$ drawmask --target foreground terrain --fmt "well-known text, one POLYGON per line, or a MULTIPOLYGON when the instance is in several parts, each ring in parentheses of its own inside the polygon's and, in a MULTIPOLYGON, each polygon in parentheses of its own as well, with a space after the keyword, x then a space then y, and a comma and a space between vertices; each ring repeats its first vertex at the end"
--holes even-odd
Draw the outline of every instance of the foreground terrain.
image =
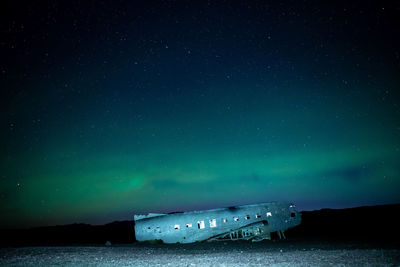
POLYGON ((302 213, 302 224, 285 232, 289 240, 278 240, 278 235, 272 235, 274 241, 265 241, 257 243, 245 242, 229 242, 182 244, 155 244, 135 242, 133 221, 114 222, 109 224, 96 226, 84 224, 79 224, 22 229, 0 229, 0 266, 167 266, 312 266, 400 266, 400 232, 397 216, 400 212, 400 204, 334 210, 326 209, 302 213))
POLYGON ((353 266, 400 266, 400 249, 395 245, 381 243, 377 244, 371 244, 351 242, 304 241, 298 240, 285 240, 283 241, 267 241, 258 243, 240 242, 199 243, 182 245, 150 244, 143 244, 100 246, 69 246, 35 247, 5 248, 0 249, 0 266, 52 266, 56 265, 71 266, 173 266, 290 266, 294 265, 301 266, 325 266, 330 265, 353 266))

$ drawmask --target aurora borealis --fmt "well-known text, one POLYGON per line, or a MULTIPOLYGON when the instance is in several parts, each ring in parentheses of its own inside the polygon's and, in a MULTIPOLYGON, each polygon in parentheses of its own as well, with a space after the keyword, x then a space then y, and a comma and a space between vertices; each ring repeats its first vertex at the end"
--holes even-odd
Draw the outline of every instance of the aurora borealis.
POLYGON ((55 1, 29 3, 6 1, 7 16, 2 20, 1 61, 1 126, 0 227, 24 227, 82 222, 95 224, 131 219, 135 213, 167 212, 271 201, 295 202, 300 210, 400 203, 400 40, 400 6, 399 2, 349 1, 286 1, 279 3, 264 1, 111 1, 107 2, 55 1))

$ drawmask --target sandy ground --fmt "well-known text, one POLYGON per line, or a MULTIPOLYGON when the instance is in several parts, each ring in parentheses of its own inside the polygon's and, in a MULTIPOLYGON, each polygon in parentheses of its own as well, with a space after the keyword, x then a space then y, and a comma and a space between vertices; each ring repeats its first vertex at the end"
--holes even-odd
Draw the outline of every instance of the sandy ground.
POLYGON ((280 241, 274 242, 269 241, 258 243, 234 242, 203 243, 182 245, 148 244, 117 245, 107 246, 72 246, 5 248, 0 249, 0 266, 294 266, 327 266, 331 265, 338 266, 400 266, 400 249, 395 246, 388 246, 365 244, 317 242, 300 242, 280 241))

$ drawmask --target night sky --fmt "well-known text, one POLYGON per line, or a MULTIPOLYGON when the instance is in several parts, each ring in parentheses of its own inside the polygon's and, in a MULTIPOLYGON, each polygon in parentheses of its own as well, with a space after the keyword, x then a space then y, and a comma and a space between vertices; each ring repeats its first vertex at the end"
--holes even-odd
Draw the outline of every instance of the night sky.
POLYGON ((98 224, 119 220, 132 220, 135 213, 182 211, 272 201, 294 202, 300 210, 400 203, 400 2, 370 1, 172 1, 9 1, 2 2, 0 52, 1 123, 0 136, 0 227, 26 227, 80 222, 98 224))

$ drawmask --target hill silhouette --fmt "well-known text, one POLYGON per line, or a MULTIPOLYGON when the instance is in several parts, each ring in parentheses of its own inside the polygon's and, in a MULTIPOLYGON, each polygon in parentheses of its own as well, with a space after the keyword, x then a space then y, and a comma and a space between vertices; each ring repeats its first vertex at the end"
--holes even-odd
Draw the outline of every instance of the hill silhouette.
MULTIPOLYGON (((400 214, 400 204, 373 206, 344 209, 324 209, 312 211, 302 211, 302 224, 285 232, 289 240, 315 240, 338 241, 353 241, 370 242, 379 241, 399 244, 400 236, 400 227, 398 227, 398 222, 397 215, 400 214)), ((70 245, 105 245, 108 240, 112 244, 130 244, 136 242, 134 232, 134 221, 116 221, 111 223, 103 225, 78 224, 38 227, 27 229, 4 229, 0 230, 1 237, 0 242, 0 247, 29 246, 70 245)))

